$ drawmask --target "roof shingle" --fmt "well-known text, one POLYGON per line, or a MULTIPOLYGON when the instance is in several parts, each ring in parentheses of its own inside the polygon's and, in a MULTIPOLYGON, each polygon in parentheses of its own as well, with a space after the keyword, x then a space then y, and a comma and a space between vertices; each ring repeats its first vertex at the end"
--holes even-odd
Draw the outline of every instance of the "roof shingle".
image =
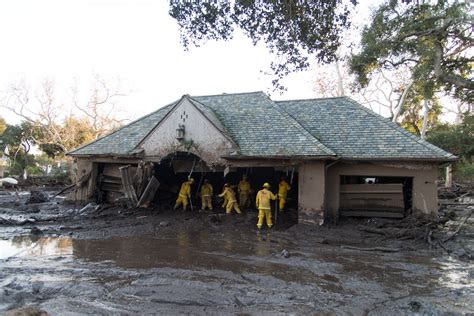
MULTIPOLYGON (((279 101, 272 101, 262 92, 226 94, 207 96, 185 96, 211 120, 216 127, 232 139, 239 147, 238 155, 252 157, 299 157, 303 156, 318 157, 334 156, 353 159, 421 159, 450 160, 456 157, 408 132, 397 125, 371 111, 347 97, 305 100, 279 101)), ((71 155, 130 155, 136 147, 179 101, 173 103, 127 125, 111 134, 70 152, 71 155)))
POLYGON ((330 148, 336 152, 339 157, 355 159, 449 159, 456 158, 453 155, 427 142, 405 130, 389 120, 373 112, 347 97, 286 101, 277 101, 276 103, 310 131, 314 135, 330 148))

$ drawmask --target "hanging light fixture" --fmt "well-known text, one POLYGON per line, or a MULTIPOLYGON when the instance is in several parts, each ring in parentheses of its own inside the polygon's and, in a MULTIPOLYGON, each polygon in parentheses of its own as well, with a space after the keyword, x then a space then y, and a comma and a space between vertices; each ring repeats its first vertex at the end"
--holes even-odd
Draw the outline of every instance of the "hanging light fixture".
POLYGON ((179 124, 177 129, 176 130, 176 139, 180 141, 184 139, 185 131, 185 126, 180 124, 179 124))

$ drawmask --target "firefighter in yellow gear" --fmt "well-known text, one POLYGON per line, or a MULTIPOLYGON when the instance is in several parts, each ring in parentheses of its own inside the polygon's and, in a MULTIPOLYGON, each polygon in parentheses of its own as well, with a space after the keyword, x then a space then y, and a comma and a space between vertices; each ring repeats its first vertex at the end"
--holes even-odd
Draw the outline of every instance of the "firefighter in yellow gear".
POLYGON ((271 208, 271 200, 275 200, 276 196, 269 190, 270 186, 268 183, 264 183, 263 189, 258 192, 256 198, 256 206, 258 209, 258 221, 257 225, 258 229, 262 229, 261 228, 265 217, 268 228, 271 228, 273 225, 272 221, 271 208))
MULTIPOLYGON (((227 196, 224 196, 223 202, 221 206, 224 210, 225 209, 227 205, 228 201, 227 196)), ((225 188, 225 184, 222 189, 222 191, 224 191, 226 187, 225 188)))
POLYGON ((224 197, 224 199, 227 199, 226 210, 226 214, 230 214, 233 208, 238 214, 242 214, 239 207, 239 203, 238 205, 236 197, 234 190, 230 187, 230 185, 226 183, 224 186, 224 191, 218 196, 220 197, 224 197))
POLYGON ((291 191, 291 187, 286 180, 286 177, 281 177, 281 180, 279 184, 278 196, 279 200, 279 210, 282 211, 283 211, 287 200, 287 194, 290 189, 291 191))
POLYGON ((183 206, 183 210, 187 211, 187 207, 189 203, 189 199, 191 198, 191 187, 194 182, 194 178, 189 178, 189 180, 182 183, 181 188, 179 192, 177 200, 176 200, 174 208, 175 210, 181 205, 183 206))
POLYGON ((203 211, 207 208, 212 211, 213 210, 212 199, 213 193, 213 189, 212 185, 209 181, 208 179, 205 179, 203 184, 201 188, 201 195, 202 205, 201 210, 203 210, 203 211))
POLYGON ((242 179, 239 183, 238 185, 239 201, 240 206, 245 209, 246 208, 250 207, 250 203, 251 187, 246 175, 243 175, 242 179))

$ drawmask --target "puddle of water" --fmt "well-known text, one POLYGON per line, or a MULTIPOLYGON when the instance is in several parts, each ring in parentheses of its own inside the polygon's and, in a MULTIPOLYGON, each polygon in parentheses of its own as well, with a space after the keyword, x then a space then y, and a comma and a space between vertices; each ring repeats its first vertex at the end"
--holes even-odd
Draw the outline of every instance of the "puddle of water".
POLYGON ((11 240, 0 240, 0 259, 12 257, 70 255, 75 259, 94 262, 112 262, 119 267, 137 269, 144 269, 170 267, 177 269, 202 270, 219 270, 228 271, 238 274, 261 274, 275 277, 290 282, 312 283, 321 281, 312 271, 299 267, 291 266, 290 261, 286 264, 278 262, 273 254, 281 252, 283 245, 266 236, 262 237, 254 236, 249 241, 249 236, 243 237, 238 235, 232 236, 211 236, 206 233, 179 232, 170 238, 159 238, 152 236, 109 238, 102 240, 84 240, 61 237, 56 238, 44 237, 33 239, 28 236, 16 237, 11 240))
POLYGON ((6 259, 13 256, 40 256, 63 255, 72 255, 73 251, 72 246, 72 239, 67 237, 48 237, 36 238, 28 236, 17 236, 10 240, 0 240, 0 259, 6 259))
POLYGON ((452 265, 436 263, 430 257, 412 258, 395 257, 385 258, 381 255, 353 254, 322 250, 315 247, 305 255, 306 259, 295 257, 280 259, 276 255, 284 248, 297 251, 299 246, 288 241, 276 240, 269 236, 242 234, 238 233, 212 234, 201 232, 178 231, 175 235, 159 238, 155 236, 121 237, 98 240, 84 240, 67 237, 46 237, 36 238, 29 236, 16 237, 10 240, 0 240, 0 260, 12 257, 70 256, 77 260, 93 262, 111 262, 118 267, 134 269, 145 269, 169 267, 179 269, 212 271, 217 270, 229 271, 238 274, 255 274, 272 276, 287 282, 297 282, 303 284, 316 284, 332 292, 340 292, 346 280, 341 280, 333 275, 338 270, 349 277, 354 276, 368 280, 375 280, 381 284, 389 284, 393 287, 403 287, 404 281, 410 279, 421 282, 419 273, 424 277, 428 272, 419 271, 419 268, 438 270, 440 272, 430 276, 431 282, 424 281, 426 285, 435 282, 455 289, 468 274, 461 266, 454 269, 452 265), (437 281, 434 275, 444 275, 437 281))

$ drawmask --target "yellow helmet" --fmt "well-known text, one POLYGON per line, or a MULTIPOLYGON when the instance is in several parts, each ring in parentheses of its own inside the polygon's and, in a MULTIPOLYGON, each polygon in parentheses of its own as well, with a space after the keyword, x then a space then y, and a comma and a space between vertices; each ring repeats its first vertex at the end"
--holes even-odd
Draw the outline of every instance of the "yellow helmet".
POLYGON ((266 188, 270 188, 270 184, 266 182, 266 183, 263 184, 263 187, 266 188))

